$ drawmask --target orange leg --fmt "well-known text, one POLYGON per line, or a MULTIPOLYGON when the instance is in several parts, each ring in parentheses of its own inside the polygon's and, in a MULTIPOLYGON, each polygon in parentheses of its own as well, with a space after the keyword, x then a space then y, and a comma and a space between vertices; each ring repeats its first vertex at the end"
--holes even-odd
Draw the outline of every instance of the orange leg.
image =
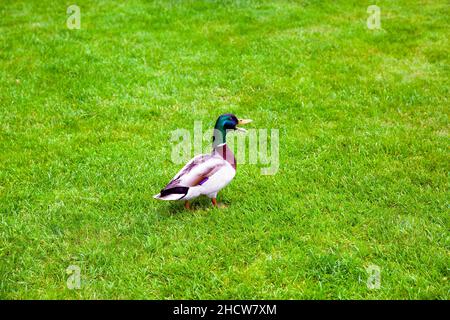
POLYGON ((189 201, 185 201, 184 207, 186 208, 184 209, 190 210, 190 205, 189 201))
POLYGON ((217 207, 217 202, 216 198, 212 198, 212 202, 213 206, 217 207))

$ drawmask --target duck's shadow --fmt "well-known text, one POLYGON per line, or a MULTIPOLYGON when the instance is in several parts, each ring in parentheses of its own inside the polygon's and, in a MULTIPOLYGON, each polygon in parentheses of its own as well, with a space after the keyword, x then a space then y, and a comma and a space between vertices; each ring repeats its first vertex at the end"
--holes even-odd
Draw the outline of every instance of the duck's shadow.
POLYGON ((231 205, 226 199, 222 199, 219 203, 219 208, 214 207, 211 202, 211 199, 205 197, 201 197, 194 200, 190 202, 190 208, 189 210, 184 207, 184 201, 171 201, 169 202, 165 211, 169 216, 174 216, 184 214, 191 214, 197 212, 215 210, 220 209, 227 208, 231 205))

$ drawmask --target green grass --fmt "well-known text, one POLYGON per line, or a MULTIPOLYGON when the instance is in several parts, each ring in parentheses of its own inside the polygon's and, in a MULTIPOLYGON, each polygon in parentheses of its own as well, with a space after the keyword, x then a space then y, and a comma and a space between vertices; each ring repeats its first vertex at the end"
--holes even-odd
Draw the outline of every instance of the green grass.
POLYGON ((179 298, 204 299, 449 299, 450 225, 448 187, 449 157, 449 5, 444 1, 206 1, 128 1, 124 2, 76 0, 81 9, 81 30, 68 30, 66 9, 73 1, 1 1, 0 12, 0 299, 114 299, 118 298, 161 299, 179 298), (260 165, 240 164, 235 180, 218 196, 229 208, 212 209, 207 199, 196 200, 194 212, 183 211, 181 203, 161 202, 152 198, 182 166, 171 162, 170 132, 178 128, 193 129, 194 121, 203 121, 204 130, 212 126, 218 115, 227 112, 253 119, 252 128, 280 129, 280 169, 273 177, 260 175, 260 165), (380 5, 382 30, 369 30, 366 25, 368 5, 380 5), (366 267, 372 264, 381 267, 381 289, 368 291, 366 267), (81 267, 81 289, 68 290, 66 269, 70 264, 81 267))

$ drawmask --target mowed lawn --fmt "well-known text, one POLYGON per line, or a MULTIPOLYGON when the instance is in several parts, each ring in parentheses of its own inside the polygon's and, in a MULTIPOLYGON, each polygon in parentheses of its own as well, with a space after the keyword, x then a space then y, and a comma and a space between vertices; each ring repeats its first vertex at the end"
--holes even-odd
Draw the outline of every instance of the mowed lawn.
POLYGON ((81 10, 81 30, 69 30, 66 25, 68 1, 1 1, 0 12, 0 299, 186 299, 449 299, 450 226, 448 182, 449 162, 449 25, 450 7, 446 1, 280 1, 175 1, 75 1, 81 10), (205 197, 193 202, 194 211, 185 211, 182 204, 152 199, 183 165, 171 162, 171 132, 183 128, 193 132, 194 121, 202 121, 204 131, 212 128, 218 115, 229 112, 255 121, 248 128, 278 129, 280 166, 276 175, 261 175, 262 164, 240 164, 234 181, 218 195, 228 208, 214 209, 205 197), (381 30, 369 30, 366 24, 368 6, 374 4, 381 8, 381 30), (67 267, 78 266, 82 275, 80 289, 67 288, 67 267), (369 265, 380 267, 380 289, 368 289, 369 265))

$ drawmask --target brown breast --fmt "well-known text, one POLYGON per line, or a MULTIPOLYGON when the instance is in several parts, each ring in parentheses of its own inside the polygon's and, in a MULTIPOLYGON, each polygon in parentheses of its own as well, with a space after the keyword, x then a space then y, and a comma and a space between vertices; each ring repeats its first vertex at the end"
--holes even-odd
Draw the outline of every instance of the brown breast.
POLYGON ((233 153, 228 147, 226 144, 221 144, 223 145, 216 146, 213 151, 213 153, 215 153, 219 155, 225 160, 236 170, 236 160, 233 153))

